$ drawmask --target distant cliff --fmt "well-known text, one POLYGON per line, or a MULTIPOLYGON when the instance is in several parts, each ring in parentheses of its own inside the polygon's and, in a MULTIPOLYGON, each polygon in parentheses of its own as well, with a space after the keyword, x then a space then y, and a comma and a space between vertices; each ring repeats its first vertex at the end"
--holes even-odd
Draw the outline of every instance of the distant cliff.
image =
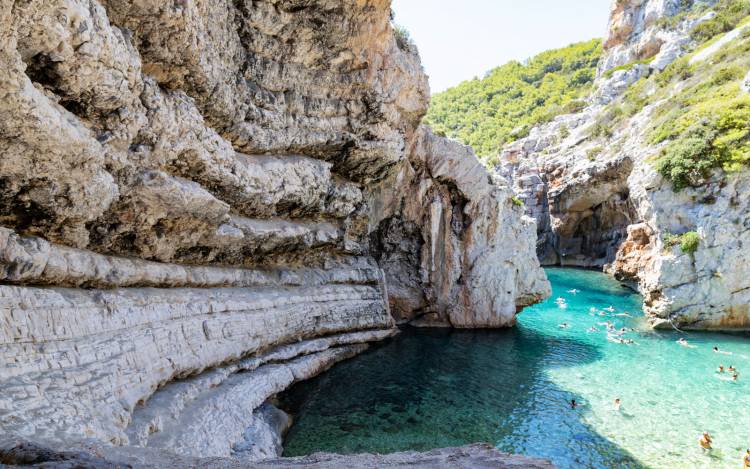
POLYGON ((640 290, 645 296, 644 309, 654 326, 699 329, 750 329, 750 279, 745 260, 750 256, 750 175, 748 171, 750 99, 746 78, 750 65, 747 53, 750 43, 743 22, 750 11, 747 2, 684 2, 664 0, 620 0, 613 2, 612 17, 597 80, 587 107, 578 113, 562 115, 505 148, 498 170, 510 180, 529 214, 538 220, 538 252, 542 263, 601 267, 640 290))

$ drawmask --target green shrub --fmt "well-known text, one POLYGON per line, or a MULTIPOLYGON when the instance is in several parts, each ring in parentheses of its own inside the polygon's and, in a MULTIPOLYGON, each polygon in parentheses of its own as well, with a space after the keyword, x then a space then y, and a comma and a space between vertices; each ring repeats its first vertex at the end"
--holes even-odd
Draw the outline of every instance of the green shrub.
POLYGON ((603 73, 603 77, 607 78, 611 78, 615 72, 623 70, 629 70, 637 65, 644 65, 649 64, 653 61, 653 57, 645 59, 631 62, 610 69, 603 73))
POLYGON ((720 0, 712 9, 718 13, 715 17, 698 25, 692 30, 691 34, 694 39, 699 42, 705 42, 720 34, 730 31, 739 25, 750 13, 750 3, 746 0, 720 0))
POLYGON ((734 65, 730 65, 728 66, 724 66, 714 73, 710 81, 711 86, 720 86, 732 81, 737 80, 744 77, 746 73, 743 69, 738 66, 734 65))
POLYGON ((510 201, 514 204, 513 205, 520 207, 524 206, 524 205, 523 201, 518 198, 517 196, 513 196, 510 201))
POLYGON ((525 137, 535 125, 552 120, 558 115, 578 112, 587 106, 583 99, 590 92, 601 53, 601 40, 592 40, 563 48, 544 52, 524 62, 513 61, 489 71, 485 76, 464 82, 444 92, 434 95, 425 121, 436 130, 442 130, 448 135, 474 147, 478 155, 485 158, 498 153, 506 143, 525 137))
POLYGON ((681 236, 680 246, 683 253, 694 254, 697 250, 699 246, 701 240, 699 234, 693 231, 685 233, 681 236))
POLYGON ((736 171, 745 167, 750 159, 750 98, 746 95, 738 96, 731 86, 729 96, 725 95, 721 89, 714 89, 696 103, 690 103, 686 106, 677 106, 668 113, 663 123, 655 129, 652 135, 652 142, 657 143, 671 139, 655 160, 656 168, 662 175, 673 183, 674 189, 678 191, 687 187, 701 185, 716 167, 729 171, 736 171))
POLYGON ((686 80, 692 76, 695 70, 694 66, 690 64, 689 57, 685 56, 676 60, 664 69, 661 73, 657 74, 655 80, 660 86, 664 86, 674 79, 682 80, 686 80))
POLYGON ((603 149, 601 146, 597 146, 587 150, 586 153, 587 159, 590 161, 594 161, 598 155, 599 156, 602 153, 603 149))
POLYGON ((690 231, 680 235, 673 234, 667 230, 662 237, 665 247, 670 248, 679 245, 683 253, 694 254, 697 250, 700 244, 701 239, 698 233, 694 231, 690 231))
POLYGON ((614 132, 610 124, 601 121, 597 121, 591 127, 589 135, 596 138, 602 137, 603 138, 610 138, 613 136, 614 132))
POLYGON ((404 27, 397 24, 393 26, 396 40, 398 46, 402 51, 412 53, 414 53, 418 50, 413 40, 409 31, 404 27))

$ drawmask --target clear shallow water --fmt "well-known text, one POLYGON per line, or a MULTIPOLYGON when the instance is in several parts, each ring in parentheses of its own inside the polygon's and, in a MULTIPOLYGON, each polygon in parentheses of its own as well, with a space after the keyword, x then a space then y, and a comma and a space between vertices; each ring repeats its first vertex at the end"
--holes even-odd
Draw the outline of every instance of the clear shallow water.
POLYGON ((742 335, 705 334, 650 331, 640 315, 640 298, 605 276, 594 272, 568 269, 548 269, 553 288, 553 298, 521 313, 517 329, 498 331, 443 331, 407 330, 399 337, 290 390, 283 399, 297 419, 286 440, 285 455, 302 455, 321 450, 343 453, 421 450, 484 441, 495 443, 501 450, 549 458, 561 468, 741 468, 741 455, 750 445, 750 336, 742 335), (610 341, 600 322, 610 321, 618 328, 636 329, 622 336, 636 344, 626 345, 610 341), (698 448, 697 440, 703 430, 712 432, 715 450, 707 455, 698 448), (739 382, 724 381, 729 377, 715 372, 719 364, 734 365, 740 372, 739 382), (593 306, 600 311, 611 306, 616 310, 603 316, 589 311, 593 306), (682 336, 697 348, 684 348, 675 341, 682 336), (730 356, 712 353, 713 345, 734 354, 730 356), (614 398, 622 398, 622 411, 614 411, 614 398), (581 403, 577 410, 570 409, 571 398, 581 403), (566 300, 566 309, 555 303, 558 296, 566 300), (633 318, 615 315, 631 312, 633 318), (571 325, 566 329, 558 327, 562 322, 571 325), (600 332, 587 331, 595 325, 600 332))

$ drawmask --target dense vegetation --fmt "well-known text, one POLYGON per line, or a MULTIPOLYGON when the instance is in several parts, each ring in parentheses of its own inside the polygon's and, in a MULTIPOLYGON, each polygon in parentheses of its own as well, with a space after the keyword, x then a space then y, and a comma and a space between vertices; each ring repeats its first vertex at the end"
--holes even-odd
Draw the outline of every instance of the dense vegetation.
POLYGON ((490 71, 484 78, 467 81, 433 97, 431 107, 426 120, 436 132, 456 138, 474 147, 478 155, 485 157, 497 156, 504 144, 527 135, 529 130, 535 125, 548 120, 559 114, 578 111, 586 105, 580 99, 587 94, 596 75, 596 69, 601 53, 601 43, 598 39, 539 54, 524 63, 513 61, 490 71))
MULTIPOLYGON (((622 99, 612 104, 601 116, 597 125, 606 128, 624 124, 624 118, 651 104, 656 105, 651 117, 655 125, 649 136, 650 143, 663 145, 653 161, 658 171, 673 184, 675 190, 701 185, 718 167, 730 172, 746 167, 750 162, 750 94, 742 92, 740 87, 750 65, 750 28, 708 59, 690 64, 692 54, 677 60, 663 72, 642 80, 631 88, 622 99)), ((728 15, 720 9, 721 24, 739 24, 743 19, 728 15)), ((750 5, 747 9, 729 10, 739 15, 750 11, 750 5)), ((702 28, 699 38, 712 28, 702 28)), ((723 26, 714 30, 720 34, 725 30, 723 26)), ((736 2, 724 2, 731 8, 736 2)), ((715 36, 708 36, 709 42, 715 36)))
MULTIPOLYGON (((705 42, 718 35, 729 31, 737 27, 744 18, 750 14, 750 3, 746 0, 721 0, 714 6, 710 8, 718 13, 714 18, 700 24, 693 29, 692 34, 693 38, 700 42, 705 42)), ((705 9, 709 7, 702 7, 705 9)))

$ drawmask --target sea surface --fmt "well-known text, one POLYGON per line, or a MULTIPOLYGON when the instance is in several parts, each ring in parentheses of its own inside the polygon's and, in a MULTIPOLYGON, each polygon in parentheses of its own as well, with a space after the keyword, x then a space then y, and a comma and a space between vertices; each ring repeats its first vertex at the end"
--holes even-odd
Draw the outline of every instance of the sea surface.
POLYGON ((504 451, 548 458, 561 468, 739 468, 744 451, 750 447, 750 335, 735 334, 660 332, 649 330, 640 310, 641 298, 601 273, 570 269, 547 269, 554 293, 547 302, 524 310, 515 329, 496 331, 405 330, 401 335, 287 392, 282 398, 285 406, 294 413, 295 423, 285 441, 285 455, 292 456, 321 451, 347 453, 419 450, 489 441, 504 451), (714 451, 703 452, 697 441, 704 430, 714 437, 714 451), (738 381, 716 370, 721 364, 738 368, 738 381), (615 330, 627 329, 621 336, 605 330, 609 321, 615 330), (615 410, 614 399, 621 398, 621 410, 615 410), (687 339, 689 348, 676 342, 680 337, 687 339), (713 346, 730 355, 712 351, 713 346), (579 406, 571 408, 573 398, 579 406))

